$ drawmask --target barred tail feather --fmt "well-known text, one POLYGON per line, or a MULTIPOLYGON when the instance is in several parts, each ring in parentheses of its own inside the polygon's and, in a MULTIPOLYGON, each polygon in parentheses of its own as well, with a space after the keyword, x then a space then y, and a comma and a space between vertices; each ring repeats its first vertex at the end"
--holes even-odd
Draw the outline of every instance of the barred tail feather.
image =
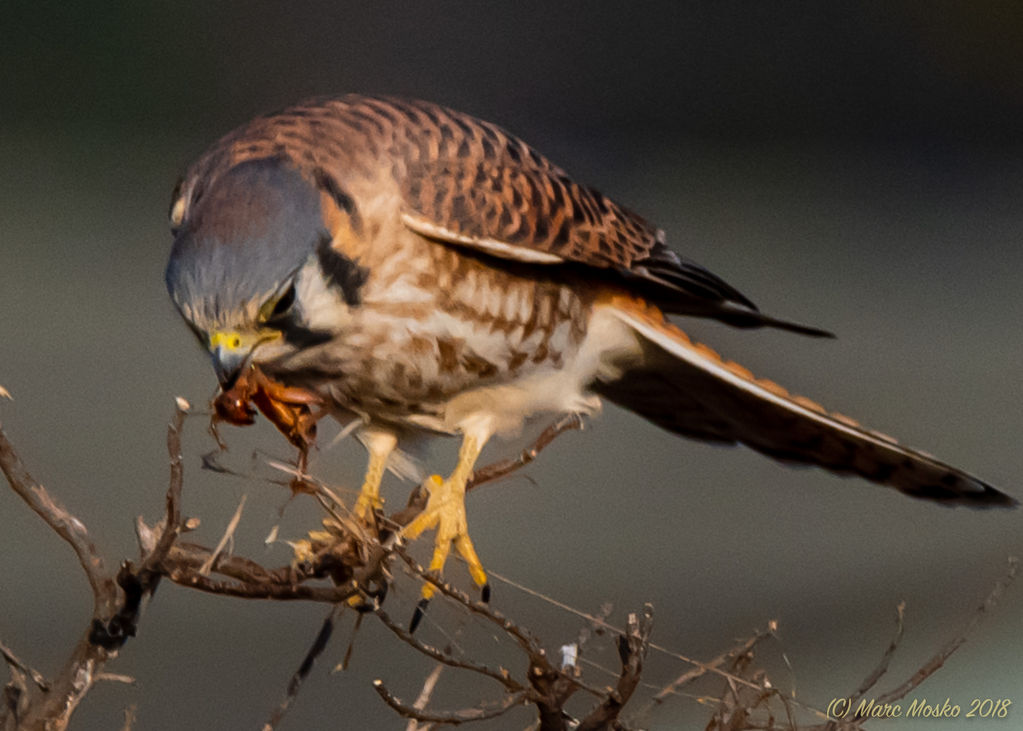
POLYGON ((1015 506, 1018 501, 977 478, 921 452, 905 447, 886 435, 865 429, 849 418, 829 412, 808 399, 790 394, 773 382, 756 378, 739 364, 723 360, 711 349, 691 341, 681 330, 670 324, 656 308, 617 298, 608 305, 612 313, 631 328, 640 340, 643 355, 638 363, 627 363, 621 379, 594 384, 597 393, 670 431, 695 439, 728 444, 741 443, 780 461, 817 465, 840 474, 856 474, 874 482, 890 486, 908 495, 951 505, 966 505, 974 507, 1015 506))

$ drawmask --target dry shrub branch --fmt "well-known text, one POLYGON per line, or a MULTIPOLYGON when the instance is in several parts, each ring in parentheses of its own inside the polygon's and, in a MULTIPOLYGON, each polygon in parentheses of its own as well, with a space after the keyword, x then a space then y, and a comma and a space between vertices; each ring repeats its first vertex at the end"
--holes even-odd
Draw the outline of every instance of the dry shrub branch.
MULTIPOLYGON (((324 510, 324 530, 311 532, 294 562, 274 568, 224 550, 241 516, 241 504, 221 542, 213 549, 182 539, 199 522, 182 516, 183 467, 181 432, 190 406, 180 398, 167 434, 170 473, 163 518, 151 527, 140 518, 135 525, 141 556, 111 571, 96 549, 85 526, 32 477, 0 427, 0 466, 12 490, 73 550, 92 591, 93 617, 56 676, 46 679, 1 641, 0 653, 11 674, 0 707, 0 729, 63 729, 96 682, 113 677, 104 670, 137 631, 143 608, 162 579, 190 589, 245 599, 321 602, 331 609, 264 729, 276 729, 296 699, 302 683, 328 645, 341 612, 354 610, 381 623, 401 644, 437 663, 412 703, 405 702, 381 680, 374 681, 375 692, 414 730, 484 721, 530 705, 535 709, 535 729, 553 731, 639 728, 646 719, 681 698, 695 697, 711 711, 706 729, 736 731, 759 729, 851 731, 872 720, 847 713, 838 719, 778 691, 754 657, 764 642, 775 639, 774 624, 704 663, 652 643, 653 609, 649 604, 628 615, 625 628, 608 623, 609 606, 593 616, 519 585, 527 593, 586 620, 576 640, 563 646, 556 661, 533 630, 521 626, 484 601, 478 601, 423 569, 405 550, 398 531, 424 508, 423 490, 415 490, 406 506, 389 515, 377 512, 378 531, 374 533, 352 520, 349 509, 330 487, 295 469, 293 487, 313 494, 324 510), (384 599, 399 570, 436 587, 438 596, 505 638, 519 653, 518 671, 478 660, 453 647, 435 647, 386 612, 384 599), (442 669, 479 676, 493 682, 496 694, 464 708, 438 709, 429 706, 442 669), (664 683, 643 682, 645 662, 651 652, 663 653, 682 665, 682 671, 664 683), (604 668, 586 657, 595 637, 611 639, 617 651, 618 668, 604 668), (698 682, 718 684, 714 693, 692 694, 690 690, 698 682), (596 684, 584 667, 611 678, 610 684, 596 684), (647 698, 630 716, 626 708, 640 693, 647 698)), ((1017 569, 1013 559, 1008 571, 966 626, 913 674, 884 692, 878 688, 903 635, 903 606, 898 607, 896 631, 878 664, 848 697, 850 708, 871 692, 880 703, 894 703, 912 691, 944 664, 1001 596, 1017 569)), ((577 416, 558 420, 516 458, 484 467, 475 474, 470 489, 505 476, 528 463, 561 432, 582 427, 577 416)), ((136 713, 135 705, 125 711, 123 729, 131 729, 136 713)))

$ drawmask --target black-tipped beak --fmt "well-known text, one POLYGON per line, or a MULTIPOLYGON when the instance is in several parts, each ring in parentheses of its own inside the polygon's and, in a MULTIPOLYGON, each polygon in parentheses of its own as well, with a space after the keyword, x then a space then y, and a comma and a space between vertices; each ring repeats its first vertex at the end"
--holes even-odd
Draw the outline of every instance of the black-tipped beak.
POLYGON ((227 391, 232 388, 248 361, 251 351, 238 348, 232 348, 222 345, 211 350, 212 361, 219 382, 223 390, 227 391))

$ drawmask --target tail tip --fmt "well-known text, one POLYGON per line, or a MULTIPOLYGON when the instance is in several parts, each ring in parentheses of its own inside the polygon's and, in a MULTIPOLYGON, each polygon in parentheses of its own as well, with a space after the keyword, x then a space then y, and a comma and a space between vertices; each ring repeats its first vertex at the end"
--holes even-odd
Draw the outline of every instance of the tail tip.
POLYGON ((977 509, 998 508, 1018 508, 1020 504, 1017 499, 989 484, 970 477, 965 486, 960 479, 954 484, 937 484, 921 485, 916 489, 903 491, 913 497, 925 499, 952 507, 963 506, 977 509))

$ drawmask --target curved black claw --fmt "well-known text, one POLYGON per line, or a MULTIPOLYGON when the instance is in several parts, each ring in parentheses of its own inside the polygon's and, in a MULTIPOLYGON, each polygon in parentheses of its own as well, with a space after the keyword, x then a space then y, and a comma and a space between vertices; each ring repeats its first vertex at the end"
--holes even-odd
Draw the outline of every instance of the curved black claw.
POLYGON ((422 598, 417 604, 409 625, 409 633, 411 634, 415 632, 425 614, 427 608, 430 600, 426 598, 422 598))
POLYGON ((388 584, 383 581, 370 580, 366 585, 362 587, 362 592, 370 601, 363 600, 351 605, 360 614, 374 611, 381 606, 386 598, 388 588, 388 584))
POLYGON ((489 583, 485 583, 481 588, 481 601, 484 603, 489 603, 491 598, 491 587, 489 583))

